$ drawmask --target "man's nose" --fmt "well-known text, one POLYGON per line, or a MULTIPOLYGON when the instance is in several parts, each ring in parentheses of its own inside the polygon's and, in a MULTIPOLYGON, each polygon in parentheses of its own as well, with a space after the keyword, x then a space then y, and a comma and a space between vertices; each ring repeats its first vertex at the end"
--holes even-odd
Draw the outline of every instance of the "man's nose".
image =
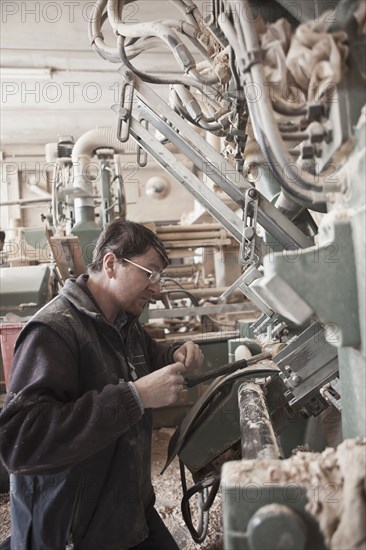
POLYGON ((153 283, 150 281, 149 280, 148 289, 155 294, 158 294, 160 290, 160 281, 153 283))

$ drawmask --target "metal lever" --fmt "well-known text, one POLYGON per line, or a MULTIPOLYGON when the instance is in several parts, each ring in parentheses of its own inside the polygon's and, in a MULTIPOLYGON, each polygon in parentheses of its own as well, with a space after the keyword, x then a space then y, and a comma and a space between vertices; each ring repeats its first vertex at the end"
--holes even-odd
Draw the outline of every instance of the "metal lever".
POLYGON ((187 376, 185 378, 185 385, 189 388, 207 380, 220 376, 230 374, 240 369, 246 368, 248 365, 256 363, 261 360, 271 357, 271 352, 263 352, 252 357, 246 360, 245 359, 226 364, 218 368, 199 375, 187 376))

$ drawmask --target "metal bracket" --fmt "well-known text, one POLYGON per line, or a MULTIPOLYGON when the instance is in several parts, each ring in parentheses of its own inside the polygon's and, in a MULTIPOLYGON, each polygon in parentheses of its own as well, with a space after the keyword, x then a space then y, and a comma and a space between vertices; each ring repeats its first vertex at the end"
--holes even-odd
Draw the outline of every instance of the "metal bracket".
POLYGON ((265 330, 271 330, 271 325, 273 325, 278 319, 278 314, 274 313, 271 315, 266 314, 268 313, 264 313, 252 326, 251 328, 255 336, 258 336, 259 334, 263 334, 265 330))
POLYGON ((132 109, 134 92, 134 86, 132 81, 125 81, 122 86, 119 107, 118 111, 117 138, 121 143, 127 142, 129 138, 131 117, 132 113, 132 109))
POLYGON ((266 320, 268 316, 268 318, 272 319, 274 314, 267 304, 251 289, 250 284, 259 277, 261 277, 261 273, 260 273, 254 264, 246 269, 242 275, 229 287, 220 295, 219 300, 224 300, 231 294, 235 291, 239 290, 257 307, 266 315, 266 320))
POLYGON ((338 354, 336 348, 327 342, 325 338, 325 328, 319 323, 314 323, 305 330, 291 343, 274 357, 274 361, 281 370, 280 376, 288 390, 285 395, 290 406, 295 410, 303 409, 314 416, 320 413, 326 406, 326 400, 327 394, 323 394, 321 389, 334 380, 338 371, 338 354))
MULTIPOLYGON (((182 153, 212 180, 223 191, 240 206, 245 202, 245 191, 253 188, 243 176, 239 173, 201 136, 196 132, 157 94, 144 82, 137 76, 133 74, 133 81, 135 88, 135 95, 134 106, 141 116, 149 121, 155 129, 177 147, 178 151, 182 153)), ((286 248, 295 246, 301 248, 312 246, 314 242, 303 233, 273 205, 262 195, 258 192, 258 223, 280 243, 286 248)), ((131 72, 121 67, 120 72, 125 82, 132 83, 131 72)), ((166 169, 165 163, 158 154, 148 149, 149 153, 166 169)), ((200 194, 200 190, 203 186, 201 181, 194 194, 200 194)), ((132 135, 139 144, 140 135, 132 135)), ((241 233, 239 243, 243 235, 241 233)))
MULTIPOLYGON (((137 155, 136 159, 138 166, 143 167, 147 166, 147 151, 140 146, 137 140, 137 151, 136 155, 137 155)), ((144 118, 140 117, 139 121, 142 126, 148 130, 149 122, 149 121, 144 118)))
POLYGON ((323 398, 330 404, 334 405, 338 411, 342 412, 341 394, 340 381, 338 377, 331 381, 322 388, 320 389, 320 393, 323 398))
POLYGON ((255 257, 257 218, 258 208, 258 191, 254 188, 246 191, 245 196, 245 202, 243 216, 243 225, 244 227, 241 246, 240 249, 241 263, 245 265, 253 265, 259 259, 255 257))

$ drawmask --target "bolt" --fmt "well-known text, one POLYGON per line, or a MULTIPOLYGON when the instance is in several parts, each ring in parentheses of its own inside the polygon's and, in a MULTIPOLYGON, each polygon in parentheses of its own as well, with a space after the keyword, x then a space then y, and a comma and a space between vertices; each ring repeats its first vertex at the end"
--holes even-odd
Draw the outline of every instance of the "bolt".
POLYGON ((244 236, 247 240, 251 241, 253 238, 255 234, 254 228, 252 227, 246 227, 244 230, 244 236))
POLYGON ((256 189, 252 188, 248 190, 248 196, 253 199, 256 199, 258 194, 256 189))
POLYGON ((124 78, 129 81, 133 79, 133 72, 129 70, 125 70, 124 73, 124 78))
POLYGON ((125 108, 121 107, 119 111, 119 117, 123 120, 127 120, 128 116, 128 110, 125 108))
POLYGON ((293 385, 296 386, 301 382, 301 378, 298 374, 295 374, 291 375, 290 379, 293 385))

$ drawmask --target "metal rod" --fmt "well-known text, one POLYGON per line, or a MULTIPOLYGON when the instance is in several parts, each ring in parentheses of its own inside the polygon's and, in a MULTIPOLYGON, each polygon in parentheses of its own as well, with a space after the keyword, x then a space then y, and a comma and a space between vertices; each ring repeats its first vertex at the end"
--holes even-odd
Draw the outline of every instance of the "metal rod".
POLYGON ((268 352, 263 352, 252 357, 248 359, 244 359, 236 361, 232 363, 226 364, 218 368, 199 375, 193 375, 185 377, 185 385, 188 387, 192 387, 202 382, 225 375, 230 374, 240 369, 243 369, 252 364, 254 364, 264 359, 271 357, 271 354, 268 352))
POLYGON ((281 453, 271 421, 263 391, 260 385, 253 382, 245 382, 238 388, 238 396, 240 416, 241 439, 242 455, 242 459, 277 459, 281 458, 281 453))
POLYGON ((226 231, 195 231, 193 227, 190 231, 186 231, 166 233, 158 233, 159 237, 162 241, 166 241, 166 240, 170 241, 186 239, 186 240, 213 239, 215 238, 220 239, 227 236, 226 231))
POLYGON ((149 319, 170 318, 174 318, 186 316, 207 315, 229 313, 236 313, 246 311, 253 311, 253 307, 242 303, 240 304, 225 304, 202 306, 181 307, 169 309, 165 308, 154 309, 149 311, 149 319))
MULTIPOLYGON (((188 291, 189 289, 189 293, 196 297, 201 298, 206 298, 217 297, 221 295, 228 288, 226 287, 199 288, 187 288, 188 291)), ((182 296, 178 288, 171 287, 173 288, 169 289, 171 298, 176 299, 182 297, 182 296), (174 290, 177 290, 175 295, 174 290)), ((236 294, 243 298, 243 295, 238 288, 238 290, 233 292, 232 295, 236 294)), ((256 307, 252 304, 250 304, 253 311, 256 307)), ((164 290, 160 294, 164 294, 164 290)), ((186 289, 186 286, 183 287, 186 289)))
MULTIPOLYGON (((211 146, 196 132, 190 130, 185 121, 166 104, 162 98, 136 76, 134 76, 134 84, 136 88, 137 102, 136 106, 146 119, 173 143, 204 172, 224 191, 240 206, 245 197, 245 190, 252 188, 251 184, 240 174, 211 146), (170 122, 164 122, 163 117, 170 122), (168 125, 172 123, 173 129, 168 125), (187 140, 181 138, 186 136, 187 140)), ((269 202, 264 196, 260 196, 258 215, 258 222, 277 240, 286 248, 305 248, 313 245, 313 241, 308 237, 269 202)), ((121 73, 124 78, 124 70, 120 69, 121 73)))
POLYGON ((4 206, 23 205, 39 203, 47 203, 51 202, 51 197, 47 198, 43 198, 25 199, 20 199, 7 201, 3 201, 0 203, 0 207, 4 206))
POLYGON ((191 193, 218 221, 222 223, 229 233, 240 243, 242 239, 243 227, 243 221, 221 201, 218 196, 200 181, 188 168, 178 161, 177 157, 164 147, 155 136, 151 134, 132 116, 130 128, 130 135, 153 156, 163 168, 167 171, 191 193))
POLYGON ((191 230, 198 231, 204 231, 221 230, 223 229, 221 225, 216 223, 209 224, 205 223, 198 223, 187 226, 175 225, 158 226, 156 229, 158 235, 162 239, 161 234, 172 232, 193 231, 191 230))

